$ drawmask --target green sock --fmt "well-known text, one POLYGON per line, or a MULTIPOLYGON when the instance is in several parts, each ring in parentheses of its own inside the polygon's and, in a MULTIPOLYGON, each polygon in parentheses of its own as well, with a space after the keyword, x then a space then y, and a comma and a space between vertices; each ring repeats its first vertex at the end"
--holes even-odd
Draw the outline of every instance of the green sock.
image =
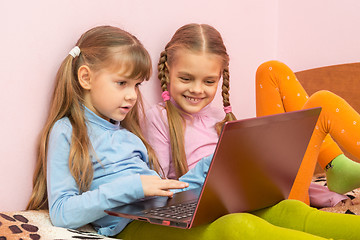
POLYGON ((332 160, 331 165, 333 166, 326 170, 327 185, 330 190, 338 193, 343 194, 352 190, 360 187, 360 163, 355 162, 348 158, 343 154, 341 154, 332 160))

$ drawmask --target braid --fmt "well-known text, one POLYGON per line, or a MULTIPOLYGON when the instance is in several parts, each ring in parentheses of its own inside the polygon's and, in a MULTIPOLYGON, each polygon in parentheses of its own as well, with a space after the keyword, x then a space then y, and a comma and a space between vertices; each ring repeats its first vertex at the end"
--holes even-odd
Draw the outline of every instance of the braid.
MULTIPOLYGON (((169 100, 165 102, 165 110, 166 108, 168 122, 170 139, 172 160, 175 169, 176 177, 178 178, 183 175, 188 171, 187 161, 185 152, 184 139, 184 133, 185 121, 180 111, 169 100)), ((158 77, 160 81, 162 91, 168 91, 168 85, 169 81, 168 76, 168 70, 166 65, 167 59, 167 54, 166 50, 161 53, 158 65, 158 77)))
POLYGON ((222 88, 223 106, 225 107, 230 105, 229 96, 229 71, 228 67, 225 67, 223 71, 223 79, 222 88))
MULTIPOLYGON (((229 93, 229 86, 230 79, 229 74, 229 70, 228 66, 226 66, 223 71, 223 81, 222 88, 223 106, 225 107, 230 106, 229 93)), ((221 131, 223 126, 226 122, 236 120, 236 119, 235 115, 231 112, 230 112, 225 115, 224 119, 216 124, 215 127, 218 134, 219 135, 221 131)))
POLYGON ((162 52, 161 53, 158 65, 158 78, 159 78, 162 90, 163 91, 167 91, 167 86, 168 80, 166 74, 167 69, 166 65, 167 57, 167 53, 165 50, 162 52))

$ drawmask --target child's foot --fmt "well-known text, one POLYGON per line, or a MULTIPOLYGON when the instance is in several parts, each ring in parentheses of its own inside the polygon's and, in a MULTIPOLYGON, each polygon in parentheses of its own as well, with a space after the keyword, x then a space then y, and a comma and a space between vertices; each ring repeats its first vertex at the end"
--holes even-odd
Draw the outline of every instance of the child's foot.
POLYGON ((327 170, 326 168, 327 185, 330 190, 338 193, 343 194, 352 190, 360 187, 360 163, 355 162, 348 158, 343 154, 341 154, 332 160, 329 164, 327 170))

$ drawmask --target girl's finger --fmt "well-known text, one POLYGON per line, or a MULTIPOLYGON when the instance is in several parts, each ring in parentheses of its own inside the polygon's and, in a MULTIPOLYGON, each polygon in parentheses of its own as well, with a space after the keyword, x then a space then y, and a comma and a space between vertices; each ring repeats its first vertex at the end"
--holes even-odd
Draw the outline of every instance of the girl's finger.
POLYGON ((184 182, 180 182, 175 180, 165 180, 164 183, 163 189, 180 189, 185 188, 189 186, 189 184, 184 182))
POLYGON ((170 191, 162 190, 160 190, 156 192, 155 195, 156 196, 157 196, 172 197, 174 193, 170 191))

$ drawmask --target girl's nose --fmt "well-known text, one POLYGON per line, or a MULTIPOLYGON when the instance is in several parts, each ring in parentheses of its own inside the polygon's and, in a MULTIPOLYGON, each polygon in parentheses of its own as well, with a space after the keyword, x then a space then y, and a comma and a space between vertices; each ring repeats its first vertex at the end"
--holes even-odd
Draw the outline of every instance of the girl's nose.
POLYGON ((125 96, 125 99, 129 101, 136 101, 137 99, 137 93, 138 95, 137 90, 138 92, 137 88, 131 88, 130 90, 129 88, 125 96))
POLYGON ((202 83, 200 82, 195 81, 191 86, 190 88, 190 92, 200 94, 198 93, 203 93, 204 90, 203 89, 202 83))

